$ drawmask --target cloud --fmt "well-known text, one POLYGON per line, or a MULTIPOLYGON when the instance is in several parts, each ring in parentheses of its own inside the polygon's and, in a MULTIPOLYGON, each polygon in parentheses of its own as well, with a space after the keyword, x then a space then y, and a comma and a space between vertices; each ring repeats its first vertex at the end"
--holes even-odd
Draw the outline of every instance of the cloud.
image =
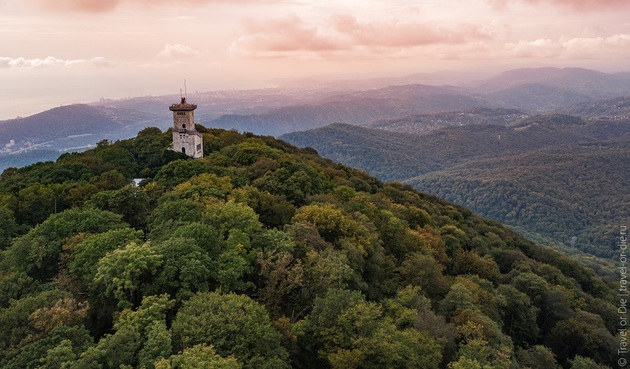
POLYGON ((503 9, 511 2, 522 2, 532 4, 538 4, 549 5, 572 8, 575 10, 580 11, 612 10, 624 8, 630 8, 630 1, 626 0, 487 0, 492 6, 498 9, 503 9))
POLYGON ((23 57, 14 58, 8 57, 0 57, 0 69, 13 68, 30 68, 53 67, 69 67, 79 65, 84 65, 107 66, 111 64, 108 61, 101 57, 85 60, 86 59, 68 60, 64 60, 49 56, 43 59, 39 58, 27 59, 23 57))
POLYGON ((111 11, 120 5, 128 4, 146 6, 172 5, 181 4, 192 5, 199 4, 197 5, 219 3, 230 4, 234 3, 247 4, 273 2, 273 0, 176 0, 87 0, 25 0, 45 9, 61 11, 70 11, 94 13, 101 13, 111 11))
POLYGON ((351 39, 353 43, 363 46, 397 47, 410 47, 437 44, 460 44, 472 40, 487 39, 491 37, 479 27, 471 25, 459 25, 452 29, 420 23, 380 22, 373 22, 361 23, 355 17, 348 15, 338 15, 333 17, 333 21, 335 29, 351 39))
POLYGON ((158 54, 159 57, 168 58, 175 58, 191 56, 198 54, 198 53, 188 46, 181 44, 167 44, 158 54))
POLYGON ((319 57, 323 56, 350 57, 368 54, 379 54, 388 53, 394 57, 407 54, 408 49, 433 45, 461 45, 474 41, 490 39, 490 34, 480 27, 469 25, 461 25, 450 28, 434 26, 420 23, 382 22, 360 22, 352 15, 335 15, 318 27, 306 24, 301 18, 294 16, 264 21, 248 19, 242 22, 243 34, 232 45, 232 51, 242 56, 257 57, 289 57, 302 56, 319 57))
POLYGON ((289 16, 289 17, 274 19, 264 22, 251 19, 247 19, 242 22, 244 34, 235 41, 232 46, 232 50, 238 53, 253 56, 275 56, 280 53, 301 52, 322 52, 338 50, 344 47, 340 42, 333 37, 323 35, 314 27, 306 25, 301 19, 296 16, 289 16))
POLYGON ((508 43, 506 45, 512 55, 516 57, 531 58, 548 58, 560 55, 562 47, 559 43, 550 39, 539 39, 532 41, 524 41, 522 40, 516 43, 508 43))
POLYGON ((630 58, 630 34, 619 34, 606 37, 586 37, 556 40, 546 39, 539 39, 532 41, 520 41, 516 43, 510 43, 506 44, 506 48, 512 56, 526 58, 546 58, 585 59, 602 57, 600 55, 614 55, 619 58, 630 58))

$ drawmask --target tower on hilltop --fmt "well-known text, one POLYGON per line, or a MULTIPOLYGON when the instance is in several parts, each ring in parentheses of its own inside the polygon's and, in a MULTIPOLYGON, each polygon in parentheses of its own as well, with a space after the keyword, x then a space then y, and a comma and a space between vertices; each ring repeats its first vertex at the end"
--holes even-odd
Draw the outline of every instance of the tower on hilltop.
POLYGON ((187 103, 186 97, 181 97, 181 102, 178 104, 172 104, 169 108, 173 113, 174 125, 172 129, 173 141, 170 147, 171 150, 180 152, 194 158, 199 158, 203 157, 203 143, 202 134, 195 130, 194 115, 194 111, 197 107, 196 105, 187 103))

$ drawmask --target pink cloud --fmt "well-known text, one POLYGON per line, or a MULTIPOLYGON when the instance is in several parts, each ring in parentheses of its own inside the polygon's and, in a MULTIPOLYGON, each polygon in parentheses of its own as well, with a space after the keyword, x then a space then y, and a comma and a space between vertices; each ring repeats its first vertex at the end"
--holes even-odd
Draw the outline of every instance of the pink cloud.
POLYGON ((568 7, 580 11, 607 10, 625 8, 630 8, 630 1, 626 0, 487 0, 496 8, 505 8, 508 2, 514 2, 518 1, 533 4, 547 4, 564 7, 568 7))
POLYGON ((232 46, 232 50, 242 55, 261 57, 278 57, 309 53, 313 55, 327 54, 329 57, 333 52, 337 56, 348 56, 348 53, 396 52, 420 46, 439 45, 462 45, 470 42, 489 39, 490 35, 480 27, 469 25, 460 25, 453 28, 437 27, 420 23, 378 22, 359 22, 355 17, 348 15, 336 15, 331 18, 329 22, 317 27, 306 24, 301 18, 294 16, 264 21, 249 19, 242 22, 243 34, 232 46))
POLYGON ((436 44, 460 44, 472 40, 489 39, 489 35, 476 26, 470 25, 461 25, 451 29, 419 23, 379 22, 360 23, 355 17, 348 15, 338 15, 333 18, 334 26, 337 31, 349 37, 356 44, 364 46, 395 47, 409 47, 436 44))
POLYGON ((172 58, 193 56, 199 54, 190 47, 186 45, 180 44, 167 44, 158 54, 159 57, 168 58, 172 58))
POLYGON ((69 67, 81 65, 106 66, 111 65, 105 58, 101 57, 90 59, 85 59, 65 60, 50 56, 43 58, 35 58, 29 59, 22 57, 13 58, 0 56, 0 69, 7 68, 33 68, 56 67, 69 67))
POLYGON ((172 0, 29 0, 37 5, 46 9, 62 11, 71 11, 95 13, 99 13, 111 11, 120 5, 127 4, 132 4, 144 6, 150 6, 168 4, 200 4, 223 3, 227 4, 234 3, 238 3, 242 4, 271 2, 274 0, 180 0, 176 1, 172 0))
POLYGON ((607 55, 618 58, 626 59, 630 58, 630 34, 619 34, 606 37, 583 37, 557 40, 545 39, 539 39, 532 41, 526 41, 522 40, 516 43, 509 43, 505 45, 512 56, 523 58, 559 58, 588 59, 595 58, 602 55, 607 55))
POLYGON ((242 23, 245 34, 238 39, 233 45, 233 48, 250 53, 277 53, 298 51, 319 52, 337 50, 342 47, 337 40, 320 34, 316 28, 306 25, 301 19, 296 16, 290 16, 285 18, 275 19, 264 22, 251 19, 245 19, 242 23))

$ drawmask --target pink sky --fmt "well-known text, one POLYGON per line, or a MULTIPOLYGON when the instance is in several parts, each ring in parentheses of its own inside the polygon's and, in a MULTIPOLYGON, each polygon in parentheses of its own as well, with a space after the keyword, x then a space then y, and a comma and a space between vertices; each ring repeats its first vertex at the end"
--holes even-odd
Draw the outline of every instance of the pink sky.
POLYGON ((276 78, 317 76, 370 77, 396 76, 446 70, 458 70, 488 73, 519 67, 555 66, 592 68, 607 72, 630 71, 630 0, 290 0, 3 0, 0 4, 0 97, 3 101, 0 119, 31 114, 63 104, 94 101, 101 97, 119 97, 177 93, 186 77, 189 90, 203 91, 234 88, 252 88, 272 86, 268 81, 276 78))

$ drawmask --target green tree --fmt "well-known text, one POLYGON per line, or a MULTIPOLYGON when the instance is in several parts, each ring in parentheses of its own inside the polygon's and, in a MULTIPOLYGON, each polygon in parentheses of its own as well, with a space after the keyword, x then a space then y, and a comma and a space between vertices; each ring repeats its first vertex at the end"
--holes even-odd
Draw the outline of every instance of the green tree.
POLYGON ((126 366, 152 368, 155 361, 171 356, 171 338, 169 332, 166 328, 166 314, 174 305, 174 301, 169 299, 167 295, 160 296, 151 296, 144 298, 137 310, 125 309, 121 311, 114 325, 114 333, 106 335, 100 339, 96 345, 83 352, 78 359, 70 368, 74 369, 122 368, 126 366))
POLYGON ((242 365, 232 356, 224 358, 215 353, 214 347, 203 344, 199 344, 183 350, 182 354, 173 355, 167 359, 161 359, 155 363, 155 369, 241 369, 242 365))
POLYGON ((241 231, 250 236, 262 229, 262 225, 259 221, 258 216, 253 209, 246 205, 230 201, 223 203, 211 203, 203 210, 203 219, 218 230, 226 239, 232 231, 237 230, 241 231))
POLYGON ((69 270, 72 276, 81 281, 84 286, 89 286, 95 277, 98 267, 98 261, 109 252, 122 248, 131 242, 140 243, 143 236, 142 231, 137 231, 130 228, 120 228, 97 234, 89 235, 72 250, 71 260, 69 264, 69 270))
POLYGON ((39 183, 34 183, 22 189, 18 192, 18 219, 20 223, 25 223, 31 226, 43 222, 51 214, 55 213, 56 196, 52 189, 39 183))
POLYGON ((509 285, 501 285, 497 288, 497 292, 503 297, 500 312, 502 319, 503 327, 503 331, 514 340, 515 344, 526 347, 536 342, 538 338, 539 330, 537 324, 537 319, 538 309, 532 305, 528 296, 509 285))
POLYGON ((62 240, 80 233, 99 233, 125 226, 119 215, 110 212, 94 209, 75 209, 67 210, 61 213, 52 215, 45 221, 31 229, 27 234, 16 239, 13 244, 4 254, 5 260, 0 263, 6 263, 6 270, 12 270, 25 271, 31 276, 44 280, 52 278, 58 271, 62 240))
POLYGON ((545 346, 540 345, 536 345, 527 349, 519 349, 516 353, 517 361, 522 368, 527 369, 560 369, 560 367, 556 360, 553 352, 545 346))
POLYGON ((381 307, 377 303, 369 302, 357 291, 330 289, 324 298, 316 298, 311 314, 298 328, 304 344, 308 345, 305 349, 314 354, 318 353, 321 358, 326 360, 331 367, 336 368, 346 365, 357 368, 438 368, 441 360, 441 346, 425 332, 412 328, 399 329, 388 319, 384 319, 381 307), (315 341, 308 341, 311 335, 315 341))
POLYGON ((287 252, 280 251, 266 254, 260 253, 256 261, 260 268, 260 275, 262 283, 257 290, 257 295, 259 299, 267 308, 273 318, 279 318, 284 307, 286 308, 292 293, 303 285, 303 271, 300 260, 295 260, 291 254, 287 252))
POLYGON ((596 362, 589 358, 577 355, 570 361, 571 365, 570 369, 605 369, 609 368, 609 367, 602 365, 597 364, 596 362))
POLYGON ((99 260, 96 274, 93 283, 93 287, 97 290, 103 290, 104 297, 114 297, 118 302, 118 307, 123 308, 137 305, 142 299, 143 289, 151 282, 152 276, 156 274, 158 268, 162 263, 162 257, 152 248, 146 243, 139 245, 132 242, 121 249, 117 249, 107 253, 104 257, 99 260))
POLYGON ((108 210, 122 215, 122 219, 133 227, 139 229, 146 227, 147 216, 149 211, 149 198, 142 188, 128 185, 112 193, 112 194, 108 201, 108 210))
POLYGON ((15 219, 13 211, 7 206, 1 205, 0 208, 0 251, 5 249, 10 246, 13 237, 17 235, 18 230, 18 226, 15 219))
POLYGON ((167 293, 178 301, 185 300, 197 292, 206 292, 216 285, 216 261, 212 260, 209 255, 198 246, 193 239, 183 238, 172 238, 153 245, 154 250, 161 256, 161 264, 146 292, 150 294, 167 293))
POLYGON ((178 312, 171 328, 173 335, 174 347, 179 350, 192 347, 199 344, 212 344, 218 354, 224 357, 232 355, 243 364, 243 368, 263 368, 276 369, 289 368, 287 351, 281 346, 281 336, 272 326, 268 314, 262 306, 245 295, 213 293, 198 293, 189 300, 185 302, 178 312))

